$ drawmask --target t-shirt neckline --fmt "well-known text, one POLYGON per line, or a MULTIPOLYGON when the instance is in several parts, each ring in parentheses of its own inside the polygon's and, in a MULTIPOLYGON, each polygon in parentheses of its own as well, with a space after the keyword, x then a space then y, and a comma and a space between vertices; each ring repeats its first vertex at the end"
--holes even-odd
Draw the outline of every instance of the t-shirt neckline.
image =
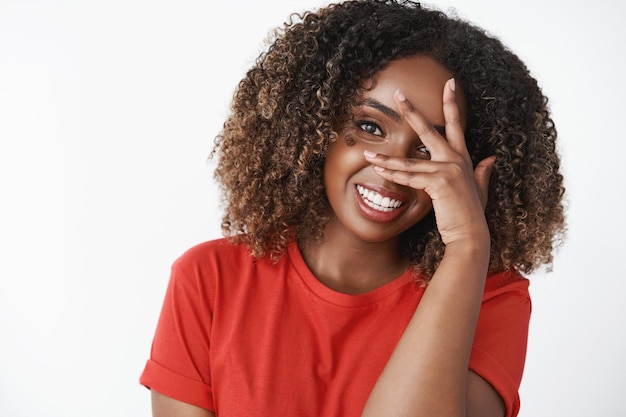
MULTIPOLYGON (((302 280, 310 290, 320 298, 330 303, 346 307, 360 307, 375 303, 383 299, 404 286, 412 284, 416 282, 416 276, 410 269, 391 281, 375 289, 365 293, 355 295, 342 293, 329 288, 316 278, 306 264, 296 241, 292 241, 288 247, 288 255, 292 265, 302 280)), ((418 290, 419 288, 416 284, 412 286, 418 290)))

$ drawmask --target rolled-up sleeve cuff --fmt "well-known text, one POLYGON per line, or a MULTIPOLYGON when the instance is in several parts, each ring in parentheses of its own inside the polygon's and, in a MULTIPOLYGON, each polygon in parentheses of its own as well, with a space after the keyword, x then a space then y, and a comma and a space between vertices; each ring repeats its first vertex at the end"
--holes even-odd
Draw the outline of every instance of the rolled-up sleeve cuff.
POLYGON ((200 381, 194 380, 176 373, 166 368, 152 360, 148 360, 140 379, 140 383, 146 387, 162 394, 180 401, 194 405, 211 411, 215 411, 212 394, 212 387, 200 381))
POLYGON ((475 347, 471 351, 471 357, 469 367, 472 371, 479 375, 490 384, 499 394, 505 403, 506 409, 506 417, 512 417, 517 416, 520 406, 520 400, 518 391, 518 387, 506 371, 503 366, 487 353, 475 347))

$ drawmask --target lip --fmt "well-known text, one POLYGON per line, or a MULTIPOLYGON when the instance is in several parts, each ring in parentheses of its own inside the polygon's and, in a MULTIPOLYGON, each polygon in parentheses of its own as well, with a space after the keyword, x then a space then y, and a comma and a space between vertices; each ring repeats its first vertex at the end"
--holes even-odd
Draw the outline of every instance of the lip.
POLYGON ((405 197, 376 185, 370 184, 358 184, 354 186, 354 191, 359 208, 365 217, 370 220, 376 222, 383 223, 392 221, 404 212, 408 207, 407 201, 405 197), (370 190, 374 191, 380 194, 384 197, 401 201, 403 204, 396 209, 386 212, 377 210, 367 205, 356 187, 359 185, 370 190))

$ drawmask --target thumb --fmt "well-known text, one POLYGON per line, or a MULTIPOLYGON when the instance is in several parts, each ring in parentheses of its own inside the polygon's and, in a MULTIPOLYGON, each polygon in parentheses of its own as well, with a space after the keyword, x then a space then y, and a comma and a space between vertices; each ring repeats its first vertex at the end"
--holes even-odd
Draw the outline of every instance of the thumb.
POLYGON ((489 181, 493 168, 496 158, 495 154, 489 157, 484 159, 478 163, 474 170, 474 175, 477 185, 480 197, 481 203, 484 210, 486 207, 488 197, 488 193, 489 181))

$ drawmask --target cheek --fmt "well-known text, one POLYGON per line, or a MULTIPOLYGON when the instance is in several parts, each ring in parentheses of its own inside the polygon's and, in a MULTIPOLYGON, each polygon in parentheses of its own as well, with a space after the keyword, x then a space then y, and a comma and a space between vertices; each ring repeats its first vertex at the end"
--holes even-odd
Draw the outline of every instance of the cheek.
POLYGON ((426 192, 422 190, 416 190, 417 198, 418 203, 419 201, 419 213, 417 217, 421 220, 425 216, 433 209, 432 200, 426 192))
POLYGON ((325 182, 337 180, 348 180, 351 175, 368 166, 369 164, 365 159, 363 153, 364 149, 356 143, 352 145, 347 145, 342 139, 338 139, 338 141, 332 144, 329 148, 325 162, 324 169, 324 178, 325 182))

